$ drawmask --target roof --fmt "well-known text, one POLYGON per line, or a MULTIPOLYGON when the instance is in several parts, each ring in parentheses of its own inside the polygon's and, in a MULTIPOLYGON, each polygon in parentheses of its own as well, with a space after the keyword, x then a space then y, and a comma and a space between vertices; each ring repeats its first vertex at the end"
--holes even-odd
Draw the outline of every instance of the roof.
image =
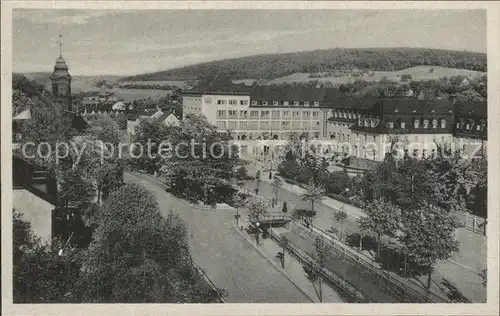
POLYGON ((249 95, 249 93, 247 92, 212 92, 214 91, 206 92, 199 92, 187 91, 183 90, 182 93, 182 95, 193 96, 212 95, 249 95))
POLYGON ((290 86, 283 86, 279 87, 267 86, 260 86, 256 87, 253 87, 250 92, 250 97, 252 101, 269 101, 267 102, 278 101, 292 102, 297 101, 302 102, 306 101, 311 102, 322 102, 324 99, 324 92, 320 89, 312 88, 297 86, 298 87, 290 86))
POLYGON ((385 98, 381 100, 381 105, 380 114, 389 114, 398 113, 399 115, 406 114, 420 114, 443 115, 448 115, 453 113, 454 108, 452 102, 448 100, 429 100, 407 99, 399 99, 385 98))
POLYGON ((455 115, 458 116, 475 116, 485 118, 487 118, 487 101, 472 101, 462 102, 458 101, 454 103, 455 115))
POLYGON ((16 120, 27 120, 31 119, 31 109, 29 108, 26 109, 16 115, 13 119, 16 120))

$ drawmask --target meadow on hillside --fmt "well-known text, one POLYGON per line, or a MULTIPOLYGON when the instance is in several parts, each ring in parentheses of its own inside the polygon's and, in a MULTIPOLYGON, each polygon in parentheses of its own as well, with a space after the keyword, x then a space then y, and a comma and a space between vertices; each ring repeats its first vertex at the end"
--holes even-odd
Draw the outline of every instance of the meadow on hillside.
MULTIPOLYGON (((313 73, 297 73, 264 82, 260 81, 258 83, 267 85, 297 82, 301 83, 313 81, 330 82, 333 84, 343 84, 352 83, 359 80, 378 82, 384 79, 400 83, 402 75, 410 75, 413 81, 436 80, 445 77, 459 76, 472 77, 484 75, 484 72, 462 69, 434 66, 417 66, 396 71, 368 71, 360 75, 353 75, 354 72, 347 73, 343 72, 313 73)), ((244 83, 246 85, 251 85, 256 79, 243 79, 232 81, 236 84, 244 83)))

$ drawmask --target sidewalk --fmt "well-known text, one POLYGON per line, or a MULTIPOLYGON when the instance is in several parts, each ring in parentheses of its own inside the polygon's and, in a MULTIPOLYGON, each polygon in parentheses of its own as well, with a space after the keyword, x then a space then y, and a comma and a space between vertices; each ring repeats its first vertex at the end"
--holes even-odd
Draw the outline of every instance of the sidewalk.
MULTIPOLYGON (((297 259, 288 253, 285 254, 285 269, 282 268, 280 259, 276 258, 277 252, 283 251, 276 242, 270 238, 264 239, 260 237, 258 246, 256 243, 255 237, 243 231, 238 230, 243 237, 251 244, 278 270, 282 273, 298 288, 314 302, 318 303, 319 300, 313 285, 307 278, 302 265, 297 259)), ((323 284, 322 290, 323 300, 324 303, 342 303, 344 301, 337 292, 326 284, 323 284)))

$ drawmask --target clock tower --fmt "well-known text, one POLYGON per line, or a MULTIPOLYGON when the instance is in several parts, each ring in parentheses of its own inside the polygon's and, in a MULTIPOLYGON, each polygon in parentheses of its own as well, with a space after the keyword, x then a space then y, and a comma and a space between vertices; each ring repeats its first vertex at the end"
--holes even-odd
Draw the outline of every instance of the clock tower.
POLYGON ((58 104, 63 111, 72 111, 71 88, 71 77, 68 71, 68 67, 65 61, 62 56, 62 51, 61 34, 59 43, 60 47, 60 55, 57 59, 55 63, 54 70, 50 78, 52 85, 52 93, 55 103, 58 104))

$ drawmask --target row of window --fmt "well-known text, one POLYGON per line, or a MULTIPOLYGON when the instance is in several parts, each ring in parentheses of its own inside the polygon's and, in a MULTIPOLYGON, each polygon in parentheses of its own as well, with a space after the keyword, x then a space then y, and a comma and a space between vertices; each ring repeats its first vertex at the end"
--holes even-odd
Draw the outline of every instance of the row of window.
MULTIPOLYGON (((280 106, 278 105, 287 106, 291 106, 291 105, 295 106, 299 106, 301 102, 297 101, 292 102, 284 101, 271 101, 273 102, 266 101, 262 101, 261 100, 260 105, 258 101, 252 101, 252 105, 258 105, 267 106, 271 104, 274 106, 280 106)), ((315 106, 319 106, 319 102, 310 102, 307 101, 303 102, 304 107, 305 106, 311 106, 311 105, 315 106)))
MULTIPOLYGON (((307 118, 311 117, 316 118, 320 116, 320 111, 287 111, 289 110, 283 111, 275 110, 271 111, 267 110, 260 110, 262 111, 253 110, 249 111, 245 110, 240 110, 239 118, 247 118, 249 113, 249 117, 253 118, 264 117, 269 117, 270 113, 273 118, 285 117, 284 118, 291 117, 289 116, 296 118, 301 117, 307 118)), ((217 110, 217 117, 226 117, 226 112, 231 117, 236 117, 238 112, 235 110, 217 110)))
MULTIPOLYGON (((225 104, 234 105, 238 105, 238 100, 217 100, 217 104, 220 105, 227 105, 225 104)), ((239 104, 242 105, 248 105, 249 103, 249 101, 247 100, 239 100, 239 104)))
POLYGON ((456 126, 457 129, 465 128, 465 130, 473 130, 475 125, 475 130, 477 131, 481 131, 482 127, 480 124, 471 124, 469 123, 465 124, 457 123, 456 126))
MULTIPOLYGON (((230 127, 234 127, 238 126, 238 122, 239 122, 240 129, 247 127, 259 128, 258 122, 251 121, 217 121, 217 125, 221 128, 230 127)), ((319 127, 321 122, 316 121, 311 124, 302 124, 298 123, 296 124, 289 121, 282 121, 280 122, 272 122, 272 126, 278 128, 287 128, 291 126, 296 126, 298 129, 300 126, 307 127, 319 127)), ((271 126, 269 121, 260 122, 260 129, 266 129, 271 126)))
MULTIPOLYGON (((413 122, 413 126, 415 129, 420 128, 428 128, 432 126, 433 130, 434 129, 438 128, 438 120, 434 119, 431 121, 427 119, 423 119, 422 125, 419 123, 421 123, 419 119, 415 119, 413 122)), ((369 119, 362 120, 361 117, 358 121, 358 125, 360 126, 369 127, 376 127, 377 123, 375 120, 367 120, 369 119)), ((439 123, 440 123, 440 128, 445 128, 446 126, 446 121, 445 119, 441 119, 439 123)), ((395 128, 395 122, 388 122, 387 125, 388 128, 395 128)), ((406 128, 406 122, 399 122, 399 127, 402 128, 406 128)))

